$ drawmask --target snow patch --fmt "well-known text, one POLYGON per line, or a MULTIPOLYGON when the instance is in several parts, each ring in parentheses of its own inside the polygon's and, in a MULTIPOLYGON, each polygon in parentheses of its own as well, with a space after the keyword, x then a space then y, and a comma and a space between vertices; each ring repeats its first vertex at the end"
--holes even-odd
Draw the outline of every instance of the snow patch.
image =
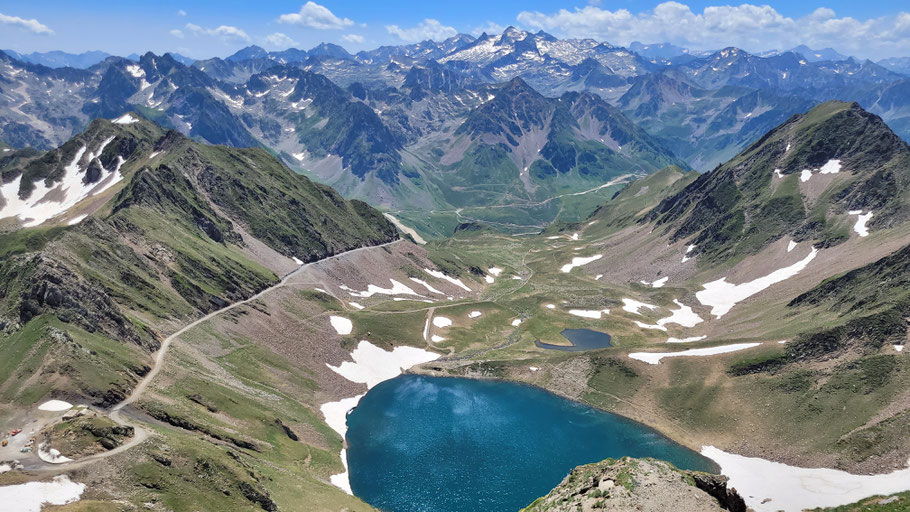
POLYGON ((904 345, 900 345, 897 344, 893 345, 894 349, 898 352, 902 352, 904 348, 904 345))
POLYGON ((132 117, 131 114, 128 113, 112 121, 112 123, 125 125, 126 124, 132 124, 138 122, 138 120, 132 117))
POLYGON ((67 475, 59 475, 49 482, 31 482, 15 485, 0 486, 0 503, 5 503, 4 509, 19 512, 40 512, 44 505, 64 505, 78 501, 86 487, 86 484, 72 482, 67 475), (14 507, 9 509, 5 508, 7 506, 14 507))
POLYGON ((641 302, 632 299, 626 298, 621 299, 623 303, 622 310, 635 314, 641 314, 640 310, 645 308, 653 310, 657 308, 657 306, 641 302))
POLYGON ((73 407, 70 403, 60 400, 51 400, 43 403, 38 407, 39 410, 44 411, 57 412, 69 410, 73 407))
POLYGON ((39 447, 37 452, 40 460, 52 464, 60 464, 68 462, 72 462, 73 459, 63 456, 59 450, 52 448, 47 448, 45 443, 42 443, 39 447))
POLYGON ((471 311, 469 314, 469 318, 473 319, 474 318, 480 317, 482 315, 482 311, 478 311, 474 310, 476 311, 471 311))
POLYGON ((522 322, 522 320, 517 318, 518 319, 514 319, 511 323, 511 326, 516 327, 518 327, 522 322))
POLYGON ((410 279, 415 282, 425 287, 429 292, 441 295, 445 295, 443 292, 435 288, 428 283, 424 281, 417 278, 411 277, 410 279))
POLYGON ((149 156, 148 159, 152 159, 159 155, 161 153, 158 151, 154 151, 156 152, 152 152, 149 156))
POLYGON ((545 307, 549 309, 555 309, 556 306, 553 304, 546 304, 545 307))
POLYGON ((744 497, 746 504, 757 512, 792 511, 846 505, 874 495, 886 495, 907 490, 910 479, 910 468, 897 470, 887 474, 871 475, 855 475, 843 471, 825 468, 801 468, 767 460, 728 453, 712 446, 703 446, 701 454, 715 461, 721 468, 721 473, 731 478, 727 486, 734 487, 744 497))
POLYGON ((293 262, 299 266, 303 265, 304 263, 303 261, 296 257, 292 257, 293 262))
POLYGON ((690 357, 692 356, 701 357, 732 352, 752 348, 762 343, 740 343, 715 347, 692 349, 677 352, 661 353, 646 352, 630 353, 629 357, 649 364, 656 365, 660 363, 661 359, 672 357, 690 357))
POLYGON ((488 284, 492 284, 495 282, 495 278, 493 276, 487 275, 483 277, 488 284))
POLYGON ((356 302, 349 302, 348 304, 353 307, 359 310, 365 309, 364 308, 364 306, 356 302))
POLYGON ((87 214, 83 214, 75 217, 66 223, 69 227, 70 226, 76 225, 80 223, 89 216, 87 214))
POLYGON ((822 166, 818 171, 822 174, 834 174, 838 173, 841 169, 841 161, 837 159, 831 159, 822 166))
POLYGON ((428 269, 424 269, 426 273, 434 277, 445 280, 457 286, 458 286, 466 291, 471 292, 471 289, 464 284, 460 279, 453 278, 447 275, 441 271, 432 270, 428 269))
POLYGON ((800 181, 802 182, 806 182, 811 178, 812 174, 810 169, 803 169, 801 172, 800 177, 800 181))
POLYGON ((798 243, 792 240, 791 240, 788 242, 787 251, 788 253, 792 251, 792 250, 797 247, 798 243))
POLYGON ((868 221, 872 218, 873 214, 871 211, 865 214, 862 213, 862 210, 853 210, 847 213, 854 215, 858 215, 857 221, 852 229, 861 237, 867 237, 869 233, 867 226, 868 221))
MULTIPOLYGON (((18 196, 22 175, 4 185, 0 185, 0 195, 6 203, 0 210, 0 218, 17 216, 22 222, 24 227, 36 226, 65 212, 87 197, 101 193, 120 181, 123 176, 118 172, 124 160, 119 155, 114 169, 104 174, 98 182, 90 184, 83 183, 84 174, 78 164, 88 148, 84 145, 76 154, 70 164, 64 168, 64 174, 61 180, 48 186, 40 180, 34 184, 35 188, 27 199, 21 200, 18 196), (53 196, 63 195, 61 200, 44 200, 53 192, 53 196)), ((98 155, 108 142, 113 139, 107 139, 99 149, 98 155)), ((96 156, 93 152, 89 156, 96 156)))
POLYGON ((570 263, 566 264, 561 267, 561 272, 566 273, 570 272, 573 268, 578 267, 585 265, 602 258, 602 255, 596 255, 585 257, 574 257, 570 263))
POLYGON ((389 279, 392 285, 392 288, 383 288, 373 284, 369 284, 366 291, 356 291, 344 285, 340 287, 343 290, 347 291, 351 296, 363 298, 367 298, 376 294, 391 295, 413 295, 417 296, 418 294, 402 283, 393 279, 389 279))
POLYGON ((571 236, 571 238, 573 241, 577 241, 579 238, 579 234, 577 233, 573 233, 571 236))
POLYGON ((671 337, 666 340, 666 343, 688 343, 700 341, 706 338, 708 336, 703 335, 701 336, 692 337, 684 338, 680 339, 671 337))
POLYGON ((332 326, 336 331, 340 335, 347 335, 351 334, 353 327, 351 320, 343 317, 335 316, 330 316, 329 319, 332 326))
POLYGON ((712 307, 711 313, 719 319, 723 316, 738 303, 753 295, 758 293, 772 285, 794 276, 804 269, 816 257, 818 250, 814 246, 809 254, 803 259, 789 266, 777 270, 767 275, 751 281, 737 285, 728 282, 723 278, 703 285, 704 289, 696 293, 696 298, 704 305, 712 307))
POLYGON ((450 318, 442 316, 435 316, 432 321, 433 325, 439 328, 445 328, 451 326, 453 322, 450 318))
POLYGON ((567 312, 572 315, 587 318, 596 319, 600 319, 602 316, 602 314, 609 314, 609 309, 599 310, 589 310, 571 309, 567 312))
POLYGON ((488 272, 494 276, 498 277, 503 271, 503 269, 496 267, 492 267, 488 269, 488 272))
POLYGON ((435 334, 431 336, 431 341, 435 343, 445 341, 446 338, 445 338, 435 334))

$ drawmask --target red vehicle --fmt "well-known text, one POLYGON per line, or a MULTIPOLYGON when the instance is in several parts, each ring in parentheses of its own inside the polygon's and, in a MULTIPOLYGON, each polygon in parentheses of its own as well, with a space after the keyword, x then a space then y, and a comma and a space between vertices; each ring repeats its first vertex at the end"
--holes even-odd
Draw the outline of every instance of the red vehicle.
POLYGON ((23 430, 21 429, 14 429, 11 433, 10 432, 11 436, 15 436, 21 432, 23 430))

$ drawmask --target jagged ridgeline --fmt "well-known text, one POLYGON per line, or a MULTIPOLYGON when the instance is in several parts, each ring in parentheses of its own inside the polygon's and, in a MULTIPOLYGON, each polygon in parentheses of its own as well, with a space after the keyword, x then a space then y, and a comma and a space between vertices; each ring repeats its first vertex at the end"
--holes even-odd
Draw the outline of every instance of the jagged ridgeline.
POLYGON ((130 113, 113 122, 97 119, 86 130, 58 148, 45 152, 26 150, 5 152, 0 164, 2 182, 0 252, 0 324, 7 349, 0 370, 0 391, 8 399, 26 401, 55 387, 90 396, 103 405, 117 402, 147 368, 148 354, 160 345, 159 330, 250 296, 273 283, 297 265, 291 260, 312 261, 357 247, 384 243, 397 238, 397 230, 378 212, 360 201, 347 201, 330 188, 296 174, 261 148, 240 149, 199 144, 130 113), (33 375, 44 376, 31 388, 22 384, 33 375))
POLYGON ((859 216, 873 213, 865 227, 871 229, 888 227, 907 220, 910 210, 910 148, 886 126, 880 118, 863 110, 859 105, 835 101, 822 104, 804 114, 796 115, 758 140, 730 161, 703 175, 680 191, 666 198, 645 218, 671 234, 671 241, 688 240, 697 247, 700 263, 719 262, 736 255, 754 253, 780 237, 791 236, 795 242, 814 240, 820 248, 837 245, 848 238, 859 216))

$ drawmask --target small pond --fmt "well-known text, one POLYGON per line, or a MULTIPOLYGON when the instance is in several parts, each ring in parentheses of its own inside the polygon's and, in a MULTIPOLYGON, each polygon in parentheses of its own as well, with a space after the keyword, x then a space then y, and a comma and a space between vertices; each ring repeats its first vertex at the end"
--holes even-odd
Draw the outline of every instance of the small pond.
POLYGON ((596 349, 606 348, 611 346, 611 337, 609 334, 589 329, 565 329, 560 333, 572 343, 572 345, 558 345, 543 343, 538 340, 535 341, 535 345, 540 348, 555 350, 570 351, 582 351, 596 349))

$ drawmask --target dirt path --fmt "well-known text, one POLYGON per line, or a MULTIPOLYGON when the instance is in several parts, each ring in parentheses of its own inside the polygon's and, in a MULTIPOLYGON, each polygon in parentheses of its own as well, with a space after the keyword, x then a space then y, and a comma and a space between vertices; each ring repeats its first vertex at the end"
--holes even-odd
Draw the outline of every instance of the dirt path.
POLYGON ((59 464, 43 463, 43 465, 33 469, 41 471, 67 471, 79 468, 97 461, 126 451, 140 444, 150 436, 150 432, 141 426, 132 418, 127 418, 128 414, 122 411, 125 407, 137 401, 163 366, 165 356, 172 342, 189 330, 217 316, 257 300, 262 296, 286 285, 294 276, 313 265, 361 251, 380 248, 401 242, 401 239, 381 245, 362 247, 341 253, 316 261, 305 264, 287 274, 277 283, 244 300, 233 303, 223 308, 208 314, 192 322, 165 338, 155 356, 153 367, 140 382, 136 385, 128 397, 114 406, 107 415, 121 426, 132 426, 135 432, 133 438, 128 442, 112 450, 69 462, 59 464))

